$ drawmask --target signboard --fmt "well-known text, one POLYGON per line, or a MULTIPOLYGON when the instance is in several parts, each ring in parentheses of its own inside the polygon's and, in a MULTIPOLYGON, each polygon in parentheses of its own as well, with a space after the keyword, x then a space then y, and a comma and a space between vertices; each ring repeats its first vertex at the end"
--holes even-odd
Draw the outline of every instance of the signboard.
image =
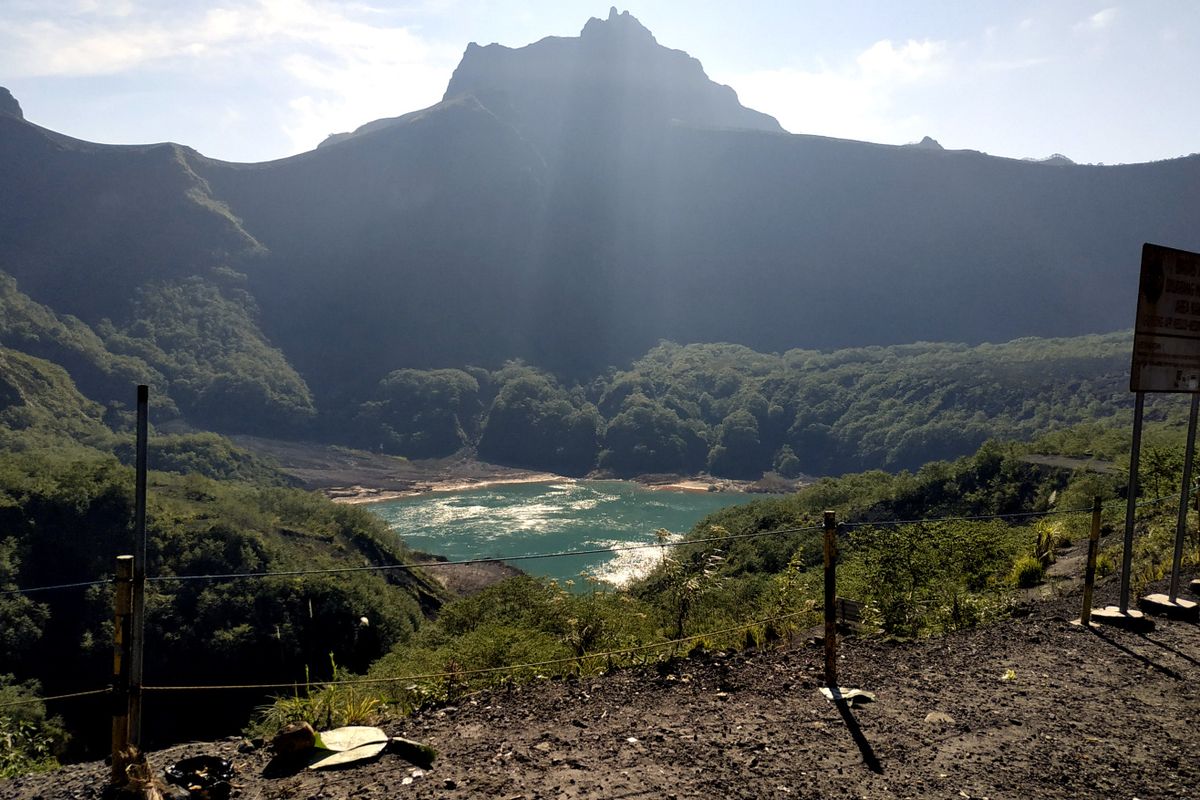
POLYGON ((1136 392, 1200 392, 1200 254, 1145 243, 1143 247, 1131 371, 1130 390, 1136 392))

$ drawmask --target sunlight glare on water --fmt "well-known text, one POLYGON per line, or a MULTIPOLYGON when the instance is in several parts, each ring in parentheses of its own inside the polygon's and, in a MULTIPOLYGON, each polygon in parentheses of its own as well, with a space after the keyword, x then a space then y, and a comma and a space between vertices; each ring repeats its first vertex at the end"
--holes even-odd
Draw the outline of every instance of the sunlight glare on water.
MULTIPOLYGON (((562 481, 545 484, 511 484, 461 492, 431 494, 368 506, 413 548, 456 560, 485 557, 502 559, 526 554, 649 544, 655 543, 654 530, 662 528, 682 535, 711 511, 750 500, 738 493, 700 493, 650 489, 624 481, 562 481)), ((583 571, 601 580, 619 585, 651 568, 660 556, 657 548, 618 553, 521 561, 516 564, 524 571, 561 580, 578 579, 583 571)))

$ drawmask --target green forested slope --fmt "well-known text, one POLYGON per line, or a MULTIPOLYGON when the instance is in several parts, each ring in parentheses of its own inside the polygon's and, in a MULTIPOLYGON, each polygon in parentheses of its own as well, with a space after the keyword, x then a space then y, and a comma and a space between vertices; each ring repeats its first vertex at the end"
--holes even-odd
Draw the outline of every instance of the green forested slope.
MULTIPOLYGON (((62 367, 0 346, 0 693, 34 679, 43 695, 104 687, 111 665, 112 577, 116 555, 133 552, 133 437, 123 414, 115 417, 81 394, 62 367), (23 593, 18 590, 95 581, 100 584, 23 593)), ((158 683, 269 682, 327 677, 335 664, 359 670, 410 634, 442 604, 443 591, 416 569, 256 579, 151 583, 148 592, 146 674, 158 683)), ((238 449, 216 433, 152 434, 148 502, 148 574, 156 577, 357 567, 408 562, 410 553, 374 516, 359 508, 335 505, 321 496, 290 489, 272 465, 238 449)), ((260 693, 227 698, 214 707, 204 697, 166 698, 155 704, 150 723, 159 738, 223 734, 243 723, 260 693)), ((101 700, 75 702, 64 710, 77 755, 103 743, 105 710, 101 700)), ((0 714, 1 734, 15 718, 0 714)))
POLYGON ((103 423, 103 409, 78 391, 65 371, 55 364, 0 346, 0 443, 7 449, 22 449, 46 443, 76 440, 93 441, 104 438, 110 433, 103 423))
MULTIPOLYGON (((255 579, 152 582, 147 589, 147 680, 156 684, 297 681, 329 677, 333 663, 358 671, 410 634, 442 604, 442 590, 417 569, 255 579)), ((333 504, 318 496, 290 489, 158 472, 151 474, 148 493, 148 575, 155 577, 316 569, 406 562, 411 556, 397 538, 364 509, 333 504)), ((133 470, 88 447, 0 454, 0 591, 103 579, 113 574, 115 555, 133 552, 133 470)), ((37 679, 46 695, 105 686, 111 663, 111 585, 99 586, 0 596, 0 675, 37 679)), ((242 723, 261 693, 226 698, 215 708, 203 695, 158 698, 153 706, 151 728, 158 737, 218 735, 242 723)), ((104 716, 84 703, 65 710, 82 748, 102 743, 104 731, 88 722, 104 716)))
POLYGON ((832 474, 869 468, 913 468, 925 462, 969 453, 990 437, 1025 438, 1060 425, 1110 416, 1131 403, 1126 388, 1130 339, 1126 333, 1058 340, 1021 339, 1003 344, 976 346, 929 343, 820 352, 797 350, 770 356, 732 345, 661 345, 607 382, 597 404, 609 422, 610 442, 600 461, 648 472, 666 464, 657 445, 685 454, 670 469, 694 470, 706 467, 718 474, 753 477, 772 467, 786 473, 832 474), (629 415, 652 419, 658 436, 626 437, 625 427, 642 428, 629 415), (693 443, 696 435, 707 441, 707 451, 693 443))
POLYGON ((1131 406, 1127 385, 1129 334, 1119 333, 1054 340, 1032 339, 976 346, 930 343, 821 352, 795 349, 778 356, 730 344, 659 345, 625 370, 607 372, 584 383, 568 384, 548 373, 514 361, 498 371, 403 371, 382 382, 373 398, 362 405, 356 421, 360 444, 408 455, 444 455, 477 441, 480 456, 498 462, 581 473, 595 466, 619 475, 707 471, 724 476, 756 478, 766 471, 820 475, 874 468, 913 468, 927 461, 970 453, 988 438, 1026 438, 1078 422, 1111 418, 1131 406))
POLYGON ((465 448, 495 462, 580 475, 596 468, 618 475, 707 471, 724 477, 755 478, 772 469, 786 476, 915 467, 929 460, 962 456, 990 437, 1028 438, 1067 424, 1110 417, 1131 405, 1126 389, 1130 336, 1123 333, 978 345, 932 343, 766 354, 738 345, 661 343, 624 369, 568 379, 518 361, 493 370, 477 367, 392 371, 373 385, 319 409, 307 382, 258 327, 259 311, 240 274, 225 269, 179 282, 147 284, 137 295, 135 321, 121 327, 105 320, 95 327, 34 302, 9 279, 0 279, 0 345, 62 364, 85 397, 106 405, 110 425, 128 424, 120 415, 136 382, 150 381, 156 396, 155 421, 179 416, 198 427, 340 442, 414 458, 444 457, 465 448))

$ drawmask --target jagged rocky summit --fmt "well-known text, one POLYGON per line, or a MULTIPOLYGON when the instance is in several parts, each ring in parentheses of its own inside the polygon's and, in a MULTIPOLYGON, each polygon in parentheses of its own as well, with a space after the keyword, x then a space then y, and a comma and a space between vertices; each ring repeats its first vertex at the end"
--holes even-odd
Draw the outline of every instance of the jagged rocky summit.
POLYGON ((904 146, 909 148, 929 150, 941 151, 945 148, 935 139, 927 135, 918 142, 910 143, 904 146))
MULTIPOLYGON (((643 130, 671 123, 699 127, 785 132, 774 117, 742 106, 733 88, 711 81, 699 61, 684 52, 659 45, 652 33, 627 11, 619 13, 614 6, 606 19, 590 18, 578 37, 548 37, 524 47, 469 44, 449 83, 443 102, 470 97, 538 144, 557 142, 566 134, 582 131, 601 131, 618 126, 626 130, 643 130)), ((407 116, 369 122, 352 133, 336 134, 324 140, 324 146, 407 120, 407 116)))
POLYGON ((22 110, 20 104, 7 88, 0 86, 0 115, 9 116, 19 119, 24 119, 22 110))

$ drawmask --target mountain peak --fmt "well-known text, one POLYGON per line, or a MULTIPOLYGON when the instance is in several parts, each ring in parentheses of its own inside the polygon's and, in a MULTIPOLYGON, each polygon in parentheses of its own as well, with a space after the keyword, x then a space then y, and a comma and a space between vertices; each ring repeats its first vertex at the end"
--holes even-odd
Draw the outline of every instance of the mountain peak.
POLYGON ((7 88, 0 86, 0 115, 14 117, 18 119, 24 119, 22 110, 20 104, 7 88))
POLYGON ((939 151, 944 150, 943 146, 935 139, 927 135, 918 142, 913 142, 903 146, 917 149, 934 150, 939 151))
POLYGON ((610 10, 606 21, 593 17, 588 20, 581 32, 580 38, 586 40, 607 39, 627 41, 641 41, 648 44, 658 44, 652 33, 627 11, 619 12, 614 5, 610 10))
POLYGON ((700 62, 685 52, 660 45, 651 32, 632 15, 612 7, 607 19, 589 18, 579 37, 548 37, 524 47, 510 48, 497 44, 469 45, 447 88, 444 100, 473 95, 490 111, 541 143, 559 142, 566 130, 590 133, 619 127, 626 135, 675 123, 704 128, 729 128, 784 132, 775 118, 742 106, 732 88, 711 81, 700 62))

